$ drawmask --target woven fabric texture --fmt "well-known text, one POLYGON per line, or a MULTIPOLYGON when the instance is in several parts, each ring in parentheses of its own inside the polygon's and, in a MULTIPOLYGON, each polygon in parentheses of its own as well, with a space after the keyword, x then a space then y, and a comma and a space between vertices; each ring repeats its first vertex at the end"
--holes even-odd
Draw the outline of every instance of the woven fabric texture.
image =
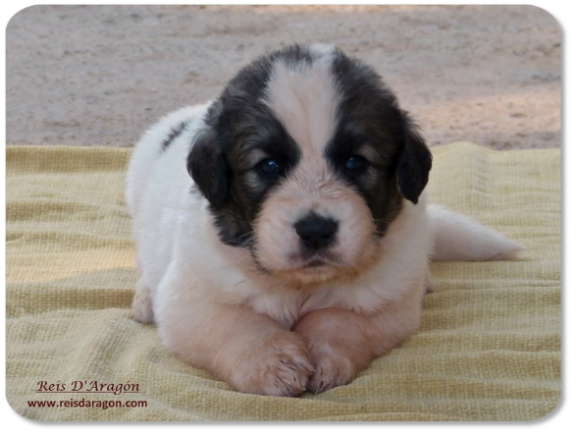
POLYGON ((57 421, 222 420, 406 420, 535 420, 554 410, 560 398, 560 348, 561 182, 559 149, 498 152, 463 142, 433 149, 434 166, 428 190, 432 201, 474 217, 529 248, 515 261, 463 263, 447 262, 433 264, 434 292, 425 296, 422 330, 398 348, 376 361, 350 384, 316 396, 307 393, 298 398, 274 398, 236 393, 224 383, 168 354, 161 346, 154 326, 143 326, 132 319, 130 307, 136 278, 130 219, 123 196, 125 170, 130 149, 60 147, 7 147, 7 400, 17 412, 31 419, 57 421), (93 380, 107 389, 136 384, 140 393, 73 393, 74 382, 87 382, 83 389, 88 391, 93 380), (55 401, 59 407, 33 406, 32 401, 55 401), (128 407, 127 401, 146 401, 146 407, 128 407), (63 401, 76 401, 76 407, 66 407, 63 401), (52 383, 53 392, 37 393, 38 389, 49 389, 52 383), (121 405, 104 403, 119 400, 121 405))

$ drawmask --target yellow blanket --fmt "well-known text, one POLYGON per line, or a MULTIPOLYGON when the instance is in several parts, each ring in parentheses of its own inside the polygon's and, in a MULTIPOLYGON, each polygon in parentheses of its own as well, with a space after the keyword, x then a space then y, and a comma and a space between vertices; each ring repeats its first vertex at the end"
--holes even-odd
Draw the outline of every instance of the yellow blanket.
POLYGON ((434 168, 428 190, 432 201, 475 217, 529 248, 517 261, 476 263, 449 262, 433 264, 435 291, 425 297, 422 331, 360 374, 351 384, 316 396, 307 393, 299 398, 272 398, 235 393, 224 383, 164 352, 153 326, 143 326, 132 319, 130 307, 135 281, 130 221, 123 197, 123 180, 129 149, 54 147, 7 147, 7 400, 17 412, 29 418, 43 420, 277 420, 533 420, 544 416, 556 407, 560 397, 560 149, 498 152, 467 143, 434 148, 434 168))

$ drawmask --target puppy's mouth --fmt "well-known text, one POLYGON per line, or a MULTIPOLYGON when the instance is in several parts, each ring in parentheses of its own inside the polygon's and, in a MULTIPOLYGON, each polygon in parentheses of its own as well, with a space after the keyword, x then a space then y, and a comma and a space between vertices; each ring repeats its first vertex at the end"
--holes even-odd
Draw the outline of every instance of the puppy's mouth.
POLYGON ((305 263, 302 267, 302 269, 317 268, 325 266, 327 266, 327 262, 325 260, 319 259, 315 259, 305 263))
POLYGON ((310 270, 313 269, 327 267, 338 268, 341 264, 339 258, 330 251, 326 250, 325 251, 317 252, 302 251, 289 257, 290 261, 294 266, 294 269, 310 270))
POLYGON ((255 250, 252 252, 253 258, 260 272, 270 275, 282 277, 286 280, 301 284, 310 284, 324 282, 334 278, 346 272, 348 268, 337 255, 327 250, 320 252, 305 252, 301 251, 288 256, 285 265, 278 268, 271 268, 267 263, 262 261, 255 250))
POLYGON ((326 281, 340 275, 344 266, 338 258, 330 253, 318 254, 312 255, 297 255, 290 258, 291 266, 282 271, 278 271, 279 274, 287 278, 298 281, 305 284, 310 283, 317 283, 326 281))

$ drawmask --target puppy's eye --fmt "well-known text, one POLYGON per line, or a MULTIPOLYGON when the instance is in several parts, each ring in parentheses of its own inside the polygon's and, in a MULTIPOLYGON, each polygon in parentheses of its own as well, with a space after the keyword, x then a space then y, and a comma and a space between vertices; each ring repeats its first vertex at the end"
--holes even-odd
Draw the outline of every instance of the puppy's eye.
POLYGON ((274 175, 279 173, 280 169, 280 167, 277 161, 273 159, 267 158, 258 163, 256 167, 260 172, 266 175, 274 175))
POLYGON ((348 158, 348 159, 345 164, 345 168, 350 171, 361 171, 365 169, 368 165, 368 161, 363 156, 357 155, 353 155, 348 158))

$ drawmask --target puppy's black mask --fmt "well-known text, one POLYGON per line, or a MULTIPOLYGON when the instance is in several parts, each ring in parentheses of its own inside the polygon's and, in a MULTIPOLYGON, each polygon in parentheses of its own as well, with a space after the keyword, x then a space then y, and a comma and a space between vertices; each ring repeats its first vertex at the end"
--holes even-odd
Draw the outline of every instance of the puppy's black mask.
MULTIPOLYGON (((253 224, 266 198, 298 165, 301 158, 299 147, 286 131, 272 110, 263 102, 273 66, 278 62, 293 64, 315 62, 315 53, 303 46, 291 47, 260 57, 237 74, 211 106, 205 118, 206 128, 196 137, 188 159, 188 170, 198 188, 208 200, 222 241, 228 245, 252 247, 253 242, 253 224), (280 164, 282 170, 272 176, 259 173, 248 157, 255 149, 280 164)), ((336 50, 332 58, 331 73, 340 98, 335 123, 335 134, 325 148, 324 155, 318 157, 328 161, 329 166, 339 179, 353 187, 363 198, 372 214, 376 238, 384 235, 388 226, 400 212, 403 197, 416 204, 427 183, 432 163, 431 154, 408 114, 400 109, 396 98, 371 67, 336 50), (377 182, 345 169, 347 160, 361 148, 369 146, 376 157, 377 182)))

